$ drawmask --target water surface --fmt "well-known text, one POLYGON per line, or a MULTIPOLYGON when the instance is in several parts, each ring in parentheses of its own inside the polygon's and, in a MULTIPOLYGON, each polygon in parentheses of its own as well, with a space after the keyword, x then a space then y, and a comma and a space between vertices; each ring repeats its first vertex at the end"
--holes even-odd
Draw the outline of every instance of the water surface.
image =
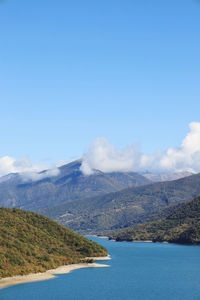
POLYGON ((85 300, 116 300, 120 299, 125 300, 180 300, 200 300, 200 247, 196 246, 183 246, 171 244, 138 243, 124 242, 120 243, 92 237, 92 239, 105 246, 108 250, 113 260, 101 262, 112 266, 108 268, 94 268, 80 269, 64 275, 60 275, 55 279, 18 285, 10 287, 0 290, 0 300, 85 300))

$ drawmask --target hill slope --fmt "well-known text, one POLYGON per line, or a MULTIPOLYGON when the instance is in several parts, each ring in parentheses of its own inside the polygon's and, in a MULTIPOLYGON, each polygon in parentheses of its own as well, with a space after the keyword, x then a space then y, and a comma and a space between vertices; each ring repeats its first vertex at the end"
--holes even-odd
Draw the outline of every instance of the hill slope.
POLYGON ((111 230, 131 226, 138 223, 142 223, 156 219, 163 209, 168 208, 166 215, 170 212, 169 208, 174 205, 188 201, 192 198, 200 194, 200 174, 196 174, 188 177, 173 181, 168 182, 156 183, 140 187, 126 189, 122 191, 101 196, 84 199, 83 200, 69 203, 42 211, 42 213, 75 230, 82 233, 101 233, 107 230, 111 230))
POLYGON ((122 230, 114 233, 110 235, 110 238, 113 238, 119 241, 150 240, 156 242, 165 242, 187 244, 200 244, 200 195, 193 200, 183 204, 166 218, 157 221, 139 225, 122 230))
POLYGON ((83 175, 81 171, 80 172, 81 161, 76 161, 59 168, 60 173, 54 177, 48 177, 38 181, 34 181, 24 182, 22 177, 18 174, 13 174, 0 178, 0 206, 11 207, 9 208, 16 207, 23 209, 35 211, 44 208, 62 204, 72 200, 78 200, 87 197, 91 197, 121 190, 128 187, 139 186, 150 183, 150 181, 141 175, 134 173, 103 173, 97 170, 94 175, 87 176, 83 175))
POLYGON ((6 277, 14 275, 21 275, 30 273, 43 272, 48 269, 56 268, 61 265, 76 263, 80 262, 84 257, 100 256, 104 256, 108 254, 105 248, 83 237, 45 217, 34 213, 23 211, 19 209, 0 208, 0 277, 6 277))

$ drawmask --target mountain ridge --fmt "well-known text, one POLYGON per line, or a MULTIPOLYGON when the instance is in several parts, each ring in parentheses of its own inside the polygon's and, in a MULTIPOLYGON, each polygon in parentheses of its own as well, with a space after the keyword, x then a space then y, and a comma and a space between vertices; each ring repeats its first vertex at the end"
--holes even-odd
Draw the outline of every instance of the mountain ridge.
POLYGON ((90 196, 96 196, 120 190, 127 187, 144 185, 150 183, 150 181, 141 175, 134 173, 121 173, 117 172, 113 173, 105 173, 97 171, 92 175, 89 176, 85 175, 80 171, 81 161, 79 160, 62 166, 59 169, 59 173, 57 176, 49 177, 36 181, 29 181, 27 182, 23 181, 23 175, 15 174, 11 174, 1 180, 0 181, 0 205, 7 207, 17 207, 34 211, 51 206, 58 205, 68 201, 75 201, 90 196))
POLYGON ((79 200, 75 202, 69 202, 60 206, 56 206, 40 211, 40 212, 77 231, 81 233, 98 233, 130 226, 139 223, 147 222, 159 217, 163 213, 163 209, 169 208, 179 204, 183 203, 200 194, 200 174, 197 174, 177 180, 151 184, 139 187, 125 189, 121 191, 95 197, 91 197, 79 200))

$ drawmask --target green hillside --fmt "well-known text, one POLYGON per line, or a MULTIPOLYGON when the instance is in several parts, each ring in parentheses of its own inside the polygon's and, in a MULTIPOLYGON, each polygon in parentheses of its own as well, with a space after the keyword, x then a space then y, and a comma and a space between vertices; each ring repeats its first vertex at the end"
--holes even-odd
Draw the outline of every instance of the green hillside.
POLYGON ((193 200, 181 205, 180 207, 176 209, 166 218, 157 221, 134 226, 114 233, 110 234, 110 237, 119 241, 129 241, 146 240, 150 240, 156 242, 165 242, 185 244, 200 244, 200 195, 193 200))
POLYGON ((0 208, 0 277, 6 277, 14 275, 21 275, 30 273, 43 272, 48 269, 56 268, 61 265, 77 263, 81 262, 85 257, 102 256, 108 255, 105 248, 83 237, 47 218, 46 217, 18 209, 0 208))
POLYGON ((68 203, 41 211, 41 213, 55 219, 60 223, 77 231, 80 233, 105 233, 109 230, 113 230, 131 226, 137 224, 154 220, 170 214, 171 210, 174 206, 189 200, 200 194, 200 174, 196 174, 188 177, 173 181, 151 184, 135 188, 131 188, 97 197, 92 197, 74 202, 68 203))
POLYGON ((80 171, 81 161, 78 160, 63 166, 59 168, 59 173, 57 176, 44 178, 40 180, 34 181, 28 180, 25 175, 21 176, 20 174, 11 174, 0 178, 0 206, 13 208, 16 207, 27 210, 35 211, 49 207, 62 204, 71 201, 82 199, 86 197, 93 197, 104 194, 121 190, 125 188, 139 186, 151 183, 150 181, 141 175, 134 173, 122 173, 118 172, 110 173, 104 173, 96 170, 94 174, 87 176, 80 171))

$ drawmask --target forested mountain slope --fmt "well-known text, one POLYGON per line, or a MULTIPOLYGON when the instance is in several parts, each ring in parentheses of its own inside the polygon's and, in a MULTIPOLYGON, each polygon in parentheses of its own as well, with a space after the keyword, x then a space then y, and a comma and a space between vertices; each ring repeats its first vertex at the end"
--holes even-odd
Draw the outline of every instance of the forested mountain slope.
POLYGON ((112 233, 109 237, 121 241, 125 241, 150 240, 156 242, 165 242, 187 244, 200 244, 200 195, 193 200, 181 205, 181 206, 173 211, 167 218, 161 219, 157 221, 134 226, 123 230, 112 233))
POLYGON ((43 272, 48 269, 51 269, 63 265, 81 262, 85 257, 102 256, 108 255, 105 248, 85 238, 49 219, 40 215, 18 209, 0 208, 0 277, 6 277, 14 275, 21 275, 30 273, 43 272))

